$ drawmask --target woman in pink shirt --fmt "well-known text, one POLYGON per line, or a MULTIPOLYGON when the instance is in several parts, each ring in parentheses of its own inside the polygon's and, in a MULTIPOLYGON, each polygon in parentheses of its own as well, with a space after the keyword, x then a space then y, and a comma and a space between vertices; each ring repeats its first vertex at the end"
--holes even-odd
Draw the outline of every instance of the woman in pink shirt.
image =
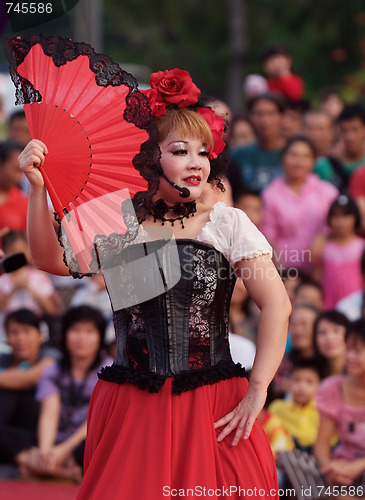
POLYGON ((363 318, 350 324, 346 334, 346 375, 337 375, 326 378, 322 383, 317 393, 317 407, 320 413, 320 426, 316 443, 313 451, 322 473, 330 485, 341 485, 341 497, 346 493, 353 497, 360 497, 364 495, 365 451, 365 319, 363 318), (337 434, 339 443, 332 452, 331 448, 332 437, 337 434))
POLYGON ((315 153, 312 143, 306 138, 302 136, 296 136, 289 140, 282 153, 282 164, 285 176, 273 180, 263 192, 264 210, 264 218, 261 229, 274 247, 276 260, 285 269, 296 268, 309 273, 312 268, 310 246, 316 235, 326 232, 326 221, 329 208, 334 199, 338 196, 338 191, 334 186, 312 173, 315 160, 315 153))

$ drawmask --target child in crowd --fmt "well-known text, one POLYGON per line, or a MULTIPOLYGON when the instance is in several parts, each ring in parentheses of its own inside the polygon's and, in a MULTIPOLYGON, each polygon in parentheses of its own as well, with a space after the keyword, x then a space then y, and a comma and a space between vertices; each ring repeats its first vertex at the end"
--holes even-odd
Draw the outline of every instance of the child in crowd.
POLYGON ((291 369, 289 383, 289 389, 290 399, 285 400, 279 399, 272 402, 269 407, 269 411, 279 418, 294 440, 296 447, 309 452, 316 440, 319 423, 319 415, 315 405, 315 396, 321 380, 321 374, 319 365, 315 358, 298 360, 291 369))
POLYGON ((357 235, 357 231, 360 227, 361 223, 360 213, 354 200, 345 195, 341 195, 331 204, 328 215, 328 224, 331 232, 326 236, 318 236, 312 246, 312 257, 315 268, 314 273, 321 281, 324 292, 324 309, 333 309, 340 300, 351 293, 361 290, 363 283, 361 271, 361 259, 365 246, 365 240, 357 235))
POLYGON ((105 321, 100 311, 88 306, 82 306, 68 310, 64 317, 62 342, 63 358, 58 364, 48 367, 38 384, 36 397, 41 406, 38 427, 38 447, 27 449, 18 455, 17 460, 24 474, 37 474, 81 480, 87 416, 90 397, 97 380, 97 374, 104 365, 112 362, 112 358, 106 358, 103 353, 105 330, 105 321))
POLYGON ((346 373, 326 378, 321 384, 316 397, 317 407, 320 413, 320 424, 317 441, 313 451, 321 471, 325 476, 329 484, 343 486, 346 492, 350 492, 349 486, 355 486, 352 497, 363 496, 365 464, 365 319, 363 318, 350 324, 346 333, 346 373), (339 438, 339 443, 333 450, 331 446, 331 439, 336 433, 339 438), (362 488, 362 492, 356 492, 356 487, 359 483, 362 488))
POLYGON ((18 453, 25 448, 35 445, 36 441, 36 434, 39 406, 35 399, 35 387, 46 368, 52 365, 59 354, 55 349, 48 348, 43 345, 41 332, 39 328, 39 319, 31 310, 21 309, 8 314, 5 320, 6 339, 13 352, 6 354, 1 354, 0 360, 0 463, 13 463, 18 453))
POLYGON ((322 372, 325 377, 344 373, 345 367, 345 356, 346 352, 345 335, 349 322, 346 316, 335 310, 321 312, 315 322, 313 327, 314 335, 314 346, 316 355, 322 368, 322 372))
POLYGON ((267 46, 262 53, 262 57, 264 69, 268 76, 267 83, 270 91, 281 93, 289 100, 295 101, 303 98, 304 90, 304 82, 300 77, 292 73, 292 57, 290 51, 284 44, 279 43, 267 46))

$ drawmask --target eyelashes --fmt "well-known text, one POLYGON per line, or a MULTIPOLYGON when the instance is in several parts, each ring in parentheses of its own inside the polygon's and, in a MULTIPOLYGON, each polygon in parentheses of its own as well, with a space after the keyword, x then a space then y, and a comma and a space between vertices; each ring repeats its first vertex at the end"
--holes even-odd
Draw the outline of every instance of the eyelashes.
MULTIPOLYGON (((172 151, 172 154, 176 156, 180 155, 184 155, 188 154, 188 151, 185 149, 180 149, 178 150, 172 151)), ((209 157, 209 152, 204 150, 199 152, 199 155, 205 157, 209 157)))

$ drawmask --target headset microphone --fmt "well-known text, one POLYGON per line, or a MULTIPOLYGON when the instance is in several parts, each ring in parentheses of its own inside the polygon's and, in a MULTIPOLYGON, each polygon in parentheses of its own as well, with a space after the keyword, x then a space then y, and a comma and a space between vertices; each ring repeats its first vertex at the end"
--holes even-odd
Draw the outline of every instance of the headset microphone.
POLYGON ((181 187, 174 183, 170 180, 163 174, 162 176, 170 183, 170 185, 179 191, 182 198, 186 198, 190 197, 190 191, 189 189, 185 187, 181 187))

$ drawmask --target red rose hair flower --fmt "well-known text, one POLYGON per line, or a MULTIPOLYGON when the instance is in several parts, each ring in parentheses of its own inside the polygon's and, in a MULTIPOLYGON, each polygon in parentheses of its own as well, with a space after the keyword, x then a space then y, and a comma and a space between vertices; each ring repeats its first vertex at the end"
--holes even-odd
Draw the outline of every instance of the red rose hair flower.
POLYGON ((177 105, 180 109, 196 103, 200 94, 200 90, 198 88, 193 82, 190 75, 187 71, 176 68, 172 70, 160 71, 151 75, 149 82, 151 88, 157 91, 155 98, 155 101, 159 103, 164 103, 167 105, 177 105))

